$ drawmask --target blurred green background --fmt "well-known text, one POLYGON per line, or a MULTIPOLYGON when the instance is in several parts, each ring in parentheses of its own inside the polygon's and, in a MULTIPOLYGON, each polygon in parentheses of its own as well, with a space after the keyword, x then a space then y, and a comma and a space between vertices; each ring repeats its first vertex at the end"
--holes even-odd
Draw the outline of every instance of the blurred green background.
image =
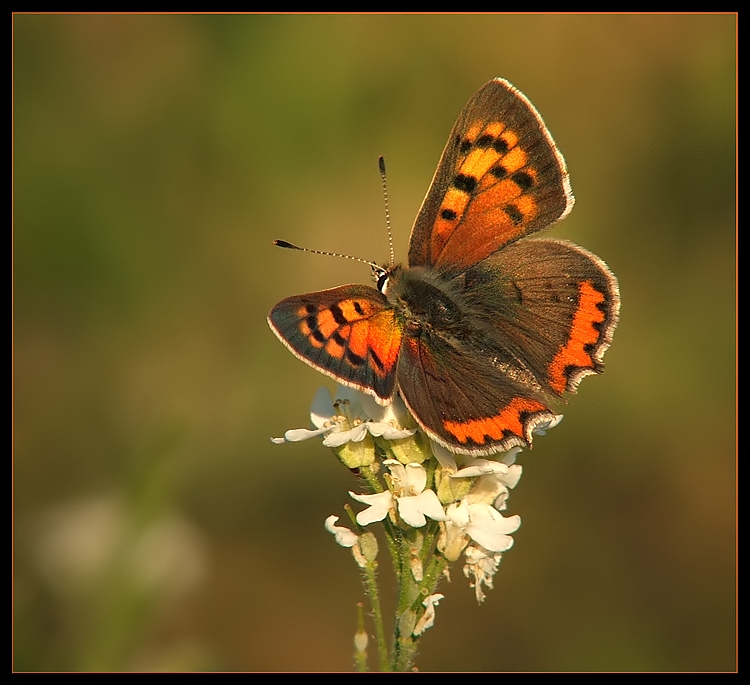
POLYGON ((273 446, 268 438, 307 424, 309 401, 324 378, 289 355, 264 323, 269 307, 285 296, 351 282, 369 282, 368 267, 275 249, 274 237, 385 262, 388 252, 377 156, 386 156, 397 255, 403 260, 412 223, 455 117, 474 91, 492 77, 504 76, 524 91, 540 110, 567 160, 578 205, 552 235, 572 239, 604 258, 621 281, 622 312, 604 377, 588 380, 565 408, 565 421, 520 458, 525 474, 508 507, 524 521, 481 608, 457 566, 417 662, 422 670, 731 670, 735 668, 736 246, 736 19, 735 15, 511 16, 13 16, 14 36, 14 649, 16 670, 349 670, 360 580, 352 559, 322 528, 328 514, 339 513, 357 481, 320 443, 273 446))

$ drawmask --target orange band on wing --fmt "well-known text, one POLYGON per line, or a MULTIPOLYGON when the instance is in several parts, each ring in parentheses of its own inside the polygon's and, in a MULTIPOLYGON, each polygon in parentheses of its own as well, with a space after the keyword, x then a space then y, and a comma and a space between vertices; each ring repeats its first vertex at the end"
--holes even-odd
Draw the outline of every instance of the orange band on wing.
POLYGON ((586 350, 587 346, 596 344, 600 340, 601 332, 594 326, 605 321, 605 314, 597 306, 605 301, 605 295, 597 290, 590 281, 584 281, 579 285, 580 297, 579 304, 574 316, 570 332, 570 338, 564 347, 557 353, 550 366, 550 384, 557 391, 561 393, 566 389, 568 380, 567 372, 571 367, 580 369, 595 368, 595 361, 586 350))
POLYGON ((547 411, 547 407, 538 401, 521 398, 515 398, 497 415, 485 418, 459 422, 444 420, 443 427, 448 432, 461 444, 471 442, 477 445, 482 445, 489 439, 493 441, 499 441, 511 433, 525 440, 524 422, 521 416, 537 412, 547 411))

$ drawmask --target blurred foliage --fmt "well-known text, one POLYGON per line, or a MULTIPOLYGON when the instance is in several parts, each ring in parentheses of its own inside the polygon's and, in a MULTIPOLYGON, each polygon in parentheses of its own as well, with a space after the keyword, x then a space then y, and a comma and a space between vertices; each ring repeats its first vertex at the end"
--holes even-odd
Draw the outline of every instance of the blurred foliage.
POLYGON ((384 261, 388 252, 376 156, 386 156, 397 254, 405 256, 408 233, 455 116, 478 86, 501 75, 525 91, 543 115, 567 159, 578 206, 554 234, 577 241, 606 260, 621 281, 623 312, 603 377, 587 381, 565 409, 566 420, 522 457, 525 474, 509 503, 524 522, 481 608, 457 568, 418 662, 422 670, 498 670, 715 671, 735 669, 736 243, 736 15, 319 15, 18 15, 13 16, 14 658, 15 670, 350 670, 359 590, 356 567, 321 526, 327 515, 341 512, 355 481, 320 444, 272 445, 268 437, 307 423, 308 404, 323 378, 294 359, 266 328, 265 314, 276 301, 291 294, 369 279, 369 270, 353 263, 273 249, 273 238, 384 261))

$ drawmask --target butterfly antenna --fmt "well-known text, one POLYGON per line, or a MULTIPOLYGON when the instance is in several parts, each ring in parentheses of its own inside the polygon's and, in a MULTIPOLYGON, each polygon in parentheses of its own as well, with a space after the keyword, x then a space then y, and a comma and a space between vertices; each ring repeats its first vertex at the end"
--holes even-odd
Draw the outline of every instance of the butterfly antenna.
POLYGON ((390 264, 392 268, 395 262, 394 247, 392 232, 390 218, 389 203, 387 187, 386 172, 384 157, 380 156, 378 161, 384 198, 386 219, 390 252, 390 264))
POLYGON ((321 255, 347 259, 368 265, 376 272, 381 273, 385 271, 383 267, 374 262, 369 261, 361 258, 339 253, 318 250, 309 248, 301 247, 284 240, 274 240, 274 245, 282 248, 296 250, 321 255))

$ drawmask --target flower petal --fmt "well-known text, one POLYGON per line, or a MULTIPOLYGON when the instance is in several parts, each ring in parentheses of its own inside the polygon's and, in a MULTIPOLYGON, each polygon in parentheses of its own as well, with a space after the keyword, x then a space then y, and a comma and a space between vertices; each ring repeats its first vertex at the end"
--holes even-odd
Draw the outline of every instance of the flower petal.
POLYGON ((451 474, 451 478, 477 477, 477 476, 493 474, 499 471, 506 472, 508 467, 504 463, 483 459, 476 459, 471 461, 468 465, 451 474))
POLYGON ((445 596, 439 593, 428 596, 422 603, 425 607, 425 611, 418 621, 413 631, 413 636, 419 636, 425 632, 426 630, 434 625, 435 615, 436 608, 440 600, 445 596))
POLYGON ((368 508, 358 513, 356 517, 357 522, 363 526, 367 525, 371 523, 383 520, 388 514, 393 505, 393 498, 391 492, 387 491, 370 495, 359 495, 350 491, 349 494, 355 500, 368 505, 368 508))
POLYGON ((404 467, 404 476, 403 483, 405 494, 418 494, 423 492, 426 486, 427 480, 427 471, 421 464, 413 463, 409 463, 404 467))
POLYGON ((513 464, 508 467, 507 474, 498 478, 509 488, 514 488, 518 483, 522 474, 523 469, 521 465, 513 464))
POLYGON ((400 440, 411 436, 415 434, 417 429, 403 429, 397 428, 389 423, 371 421, 365 424, 368 431, 375 437, 382 437, 388 440, 400 440))
POLYGON ((334 535, 336 542, 343 547, 349 548, 354 546, 360 537, 348 528, 341 526, 336 526, 335 524, 339 517, 332 515, 325 520, 324 526, 330 533, 334 535))
POLYGON ((418 528, 423 527, 426 523, 426 519, 424 514, 416 497, 397 497, 398 511, 401 518, 405 523, 413 527, 418 528))
POLYGON ((518 515, 503 517, 493 506, 486 504, 473 504, 469 506, 471 522, 467 528, 467 532, 472 539, 491 552, 503 552, 509 550, 513 544, 513 538, 508 534, 516 531, 520 526, 521 520, 518 515))
POLYGON ((367 434, 366 424, 360 424, 348 430, 332 432, 323 440, 323 445, 327 447, 339 447, 349 442, 361 442, 367 434))
POLYGON ((425 515, 436 521, 445 521, 449 519, 445 514, 441 503, 435 492, 431 490, 426 490, 417 495, 413 496, 398 497, 397 501, 399 514, 404 522, 414 527, 423 527, 426 523, 425 515))
MULTIPOLYGON (((314 430, 306 429, 289 429, 284 435, 284 440, 288 442, 294 442, 307 440, 334 430, 335 426, 329 426, 323 427, 314 430)), ((271 439, 275 442, 281 439, 271 439)))
MULTIPOLYGON (((414 425, 414 422, 400 395, 397 394, 389 405, 382 407, 378 406, 382 411, 381 422, 386 422, 394 424, 398 426, 414 425)), ((376 417, 372 415, 373 420, 376 417)))
POLYGON ((464 528, 468 527, 470 520, 470 513, 469 504, 466 497, 459 502, 454 502, 449 505, 446 510, 447 517, 451 524, 458 527, 464 528))
POLYGON ((522 451, 521 447, 516 446, 512 448, 507 452, 503 456, 501 460, 504 463, 509 466, 515 464, 516 458, 518 454, 522 451))
POLYGON ((359 415, 364 419, 369 419, 378 422, 382 420, 385 413, 386 408, 378 404, 374 397, 351 388, 346 388, 347 396, 351 403, 352 411, 355 407, 359 415))

